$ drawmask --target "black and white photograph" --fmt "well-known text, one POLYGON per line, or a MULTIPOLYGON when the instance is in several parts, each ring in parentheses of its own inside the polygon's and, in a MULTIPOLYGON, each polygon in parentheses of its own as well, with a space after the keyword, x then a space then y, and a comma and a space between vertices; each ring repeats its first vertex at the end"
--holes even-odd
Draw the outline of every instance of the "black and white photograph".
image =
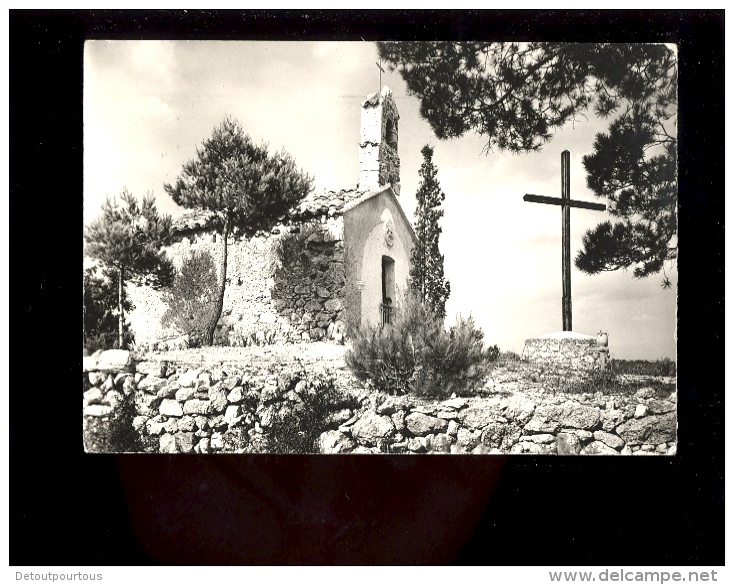
POLYGON ((7 328, 1 328, 7 353, 7 528, 11 580, 125 582, 165 578, 183 584, 210 579, 242 582, 401 579, 422 582, 725 581, 725 371, 727 362, 724 313, 725 203, 724 10, 406 10, 375 5, 373 10, 9 10, 9 162, 7 328))
POLYGON ((572 43, 568 42, 123 40, 89 39, 83 49, 84 244, 83 441, 87 453, 511 455, 675 456, 677 451, 678 47, 673 43, 572 43))

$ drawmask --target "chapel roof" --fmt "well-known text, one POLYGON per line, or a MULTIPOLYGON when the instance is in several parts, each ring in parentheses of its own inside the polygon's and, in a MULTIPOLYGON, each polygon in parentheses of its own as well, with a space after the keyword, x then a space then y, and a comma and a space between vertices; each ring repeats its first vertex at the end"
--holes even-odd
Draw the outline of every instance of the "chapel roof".
MULTIPOLYGON (((361 200, 365 196, 372 195, 369 191, 359 189, 358 184, 344 189, 336 190, 323 189, 311 192, 300 202, 279 219, 279 223, 295 223, 325 216, 331 217, 343 215, 345 206, 361 200)), ((188 210, 173 218, 173 232, 182 235, 187 233, 208 231, 215 216, 213 212, 206 210, 188 210)))

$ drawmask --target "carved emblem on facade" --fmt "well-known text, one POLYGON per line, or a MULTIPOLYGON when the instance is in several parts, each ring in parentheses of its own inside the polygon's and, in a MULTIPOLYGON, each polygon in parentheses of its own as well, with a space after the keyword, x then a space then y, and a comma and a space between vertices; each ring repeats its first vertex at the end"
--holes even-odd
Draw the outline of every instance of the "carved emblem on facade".
POLYGON ((392 219, 388 219, 385 223, 385 241, 388 246, 393 246, 394 242, 394 224, 392 219))

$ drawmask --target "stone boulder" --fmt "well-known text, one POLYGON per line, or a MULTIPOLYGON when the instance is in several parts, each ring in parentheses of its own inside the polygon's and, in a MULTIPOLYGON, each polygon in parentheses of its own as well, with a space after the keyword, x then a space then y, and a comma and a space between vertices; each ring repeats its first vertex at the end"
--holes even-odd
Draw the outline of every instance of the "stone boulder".
POLYGON ((101 402, 104 395, 101 389, 95 387, 83 393, 83 397, 86 404, 97 404, 101 402))
POLYGON ((633 419, 628 421, 617 427, 617 433, 628 445, 654 444, 658 444, 666 442, 675 441, 677 432, 677 422, 675 412, 658 415, 653 415, 638 419, 633 419))
POLYGON ((179 385, 183 388, 190 387, 196 387, 198 382, 198 378, 201 371, 200 369, 191 369, 184 373, 179 376, 178 381, 179 385))
POLYGON ((586 455, 619 455, 618 451, 610 447, 604 443, 600 441, 596 440, 587 445, 582 449, 581 454, 586 455))
POLYGON ((480 442, 481 435, 479 430, 471 431, 463 427, 460 427, 457 432, 457 444, 467 451, 472 451, 480 442))
POLYGON ((237 405, 228 406, 224 415, 224 419, 229 425, 233 425, 241 420, 241 407, 237 405))
POLYGON ((405 425, 412 434, 418 436, 422 436, 427 434, 446 431, 448 424, 446 420, 427 415, 417 412, 413 412, 405 417, 405 425))
POLYGON ((402 396, 390 396, 386 398, 387 399, 376 407, 376 413, 380 415, 387 415, 389 416, 401 410, 404 410, 412 406, 411 402, 408 397, 402 396))
POLYGON ((178 422, 178 430, 186 432, 190 432, 194 430, 196 425, 195 418, 189 415, 185 415, 178 422))
POLYGON ((207 415, 212 413, 212 406, 210 401, 204 400, 192 399, 184 403, 183 412, 185 414, 198 415, 196 414, 207 415))
POLYGON ((579 439, 575 434, 567 433, 559 433, 556 437, 558 455, 578 455, 580 452, 582 447, 579 439))
POLYGON ((159 453, 176 453, 178 452, 175 439, 173 435, 165 434, 160 437, 159 444, 159 453))
POLYGON ((89 381, 92 386, 100 386, 106 379, 108 375, 103 372, 93 371, 88 373, 88 377, 89 381))
POLYGON ((175 398, 176 394, 180 387, 177 382, 169 382, 158 390, 157 395, 162 398, 175 398))
POLYGON ((179 402, 175 400, 169 399, 163 399, 160 405, 159 410, 160 414, 166 416, 179 417, 183 416, 183 410, 179 402))
POLYGON ((213 412, 218 413, 224 412, 228 404, 227 395, 226 391, 220 384, 216 384, 208 389, 208 397, 211 403, 213 412))
POLYGON ((227 394, 227 398, 228 402, 235 404, 241 402, 244 396, 242 387, 236 386, 227 394))
POLYGON ((185 402, 195 397, 196 393, 196 389, 192 387, 182 387, 177 390, 175 394, 175 399, 179 402, 185 402))
POLYGON ((330 430, 322 433, 321 434, 318 439, 317 445, 319 453, 325 454, 348 453, 352 451, 357 445, 355 441, 337 430, 330 430))
POLYGON ((471 407, 461 412, 460 419, 465 426, 476 429, 484 428, 492 422, 496 420, 497 414, 487 407, 471 407))
POLYGON ((614 434, 603 431, 595 431, 593 435, 596 441, 600 441, 612 448, 616 450, 620 449, 624 446, 625 442, 621 438, 614 434))
POLYGON ((176 446, 178 450, 183 453, 188 453, 193 451, 194 443, 194 433, 188 432, 178 431, 174 436, 176 446))
POLYGON ((143 392, 139 392, 134 395, 134 402, 135 408, 138 414, 148 416, 154 416, 158 414, 158 409, 162 400, 162 399, 154 395, 143 392))
POLYGON ((94 416, 96 417, 107 416, 111 414, 113 410, 111 406, 108 405, 96 404, 85 406, 83 413, 86 416, 94 416))
POLYGON ((606 410, 601 413, 602 430, 609 432, 613 431, 617 426, 623 423, 625 419, 624 412, 618 409, 614 409, 610 410, 606 410))
POLYGON ((536 408, 536 404, 532 401, 520 395, 516 395, 504 400, 500 404, 500 408, 504 411, 503 414, 506 418, 511 419, 522 425, 528 422, 532 417, 536 408))
POLYGON ((561 426, 559 422, 552 420, 547 416, 536 412, 524 428, 525 432, 544 433, 555 433, 561 426))
POLYGON ((137 386, 138 390, 153 394, 158 394, 159 391, 167 385, 167 381, 165 378, 161 378, 154 376, 147 376, 140 380, 137 386))
POLYGON ((453 440, 448 434, 441 433, 434 435, 428 435, 426 438, 426 448, 428 452, 446 453, 450 453, 453 440))
POLYGON ((100 354, 96 369, 103 371, 122 372, 135 372, 135 362, 130 351, 117 349, 113 349, 104 351, 100 354))
POLYGON ((663 414, 677 410, 676 409, 676 404, 665 400, 650 399, 646 403, 649 412, 653 414, 663 414))
MULTIPOLYGON (((544 417, 548 420, 558 422, 562 427, 566 427, 589 430, 596 427, 600 419, 600 411, 596 408, 589 406, 582 405, 577 402, 570 400, 560 405, 546 405, 538 407, 535 412, 535 417, 544 417)), ((546 432, 554 432, 552 431, 543 431, 546 432)))
POLYGON ((389 416, 379 415, 369 411, 358 419, 352 427, 352 435, 357 441, 364 442, 370 445, 376 444, 378 440, 383 440, 387 438, 395 432, 395 428, 389 416))

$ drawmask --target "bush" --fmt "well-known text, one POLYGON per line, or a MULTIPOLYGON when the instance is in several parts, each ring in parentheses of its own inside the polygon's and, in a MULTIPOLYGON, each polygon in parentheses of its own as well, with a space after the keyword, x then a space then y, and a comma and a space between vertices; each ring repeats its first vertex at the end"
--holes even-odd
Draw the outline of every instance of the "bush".
POLYGON ((215 312, 218 289, 218 279, 214 261, 210 253, 206 251, 195 251, 184 260, 180 270, 176 276, 171 290, 165 294, 165 300, 169 308, 163 316, 161 323, 166 327, 172 326, 182 335, 187 335, 189 340, 189 347, 200 347, 204 339, 206 328, 215 312))
MULTIPOLYGON (((84 349, 90 354, 100 349, 113 349, 118 347, 118 320, 117 316, 118 298, 118 284, 115 275, 106 269, 89 268, 84 271, 84 349)), ((133 342, 133 336, 126 321, 123 326, 123 334, 126 348, 133 342)), ((123 309, 126 314, 133 308, 131 303, 123 293, 123 309)))
POLYGON ((475 327, 473 320, 459 318, 454 326, 447 332, 444 328, 442 322, 415 297, 408 296, 396 314, 393 324, 381 327, 363 328, 352 332, 352 349, 346 353, 346 362, 358 379, 371 381, 379 390, 396 394, 409 392, 419 395, 445 397, 453 394, 474 394, 480 389, 490 369, 489 361, 497 358, 499 351, 496 346, 485 351, 483 347, 483 332, 475 327))
POLYGON ((422 359, 422 366, 417 372, 415 388, 415 394, 438 397, 446 397, 452 394, 475 394, 480 390, 490 370, 490 358, 496 354, 483 348, 483 332, 476 328, 472 318, 466 319, 458 317, 457 322, 448 332, 442 330, 434 337, 427 337, 422 359))
MULTIPOLYGON (((317 441, 321 433, 326 430, 329 417, 334 411, 344 408, 355 408, 358 404, 354 398, 334 387, 334 381, 331 377, 312 381, 307 390, 301 393, 302 402, 287 410, 283 410, 274 422, 268 433, 269 445, 269 452, 280 454, 295 454, 318 453, 317 441)), ((301 379, 301 375, 297 375, 291 378, 291 389, 301 379)))
POLYGON ((641 375, 660 376, 676 376, 676 362, 666 358, 653 361, 643 360, 620 360, 616 359, 612 360, 611 366, 614 371, 619 374, 641 375))
POLYGON ((132 394, 124 397, 122 402, 112 411, 109 417, 102 417, 84 416, 84 444, 87 452, 104 453, 121 453, 140 452, 144 450, 144 446, 138 433, 134 430, 132 423, 135 413, 132 394))

